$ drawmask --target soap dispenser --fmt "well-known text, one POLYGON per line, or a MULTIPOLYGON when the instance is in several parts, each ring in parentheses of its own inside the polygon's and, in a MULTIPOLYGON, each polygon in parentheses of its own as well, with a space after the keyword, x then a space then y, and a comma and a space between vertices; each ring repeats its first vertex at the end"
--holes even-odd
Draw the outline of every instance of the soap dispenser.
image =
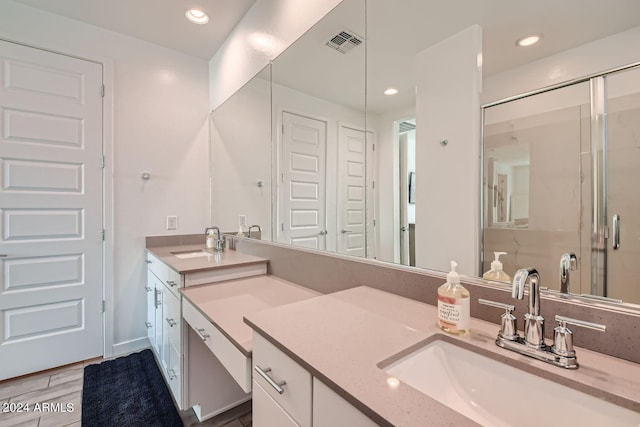
POLYGON ((460 277, 456 271, 457 263, 454 261, 450 261, 451 270, 447 275, 447 282, 438 288, 438 325, 443 331, 454 334, 461 335, 468 333, 470 329, 470 292, 460 284, 460 277))
POLYGON ((491 264, 490 270, 489 270, 483 274, 483 278, 489 280, 500 282, 511 283, 511 277, 503 271, 503 265, 499 259, 500 255, 506 255, 506 252, 494 252, 494 260, 491 264))

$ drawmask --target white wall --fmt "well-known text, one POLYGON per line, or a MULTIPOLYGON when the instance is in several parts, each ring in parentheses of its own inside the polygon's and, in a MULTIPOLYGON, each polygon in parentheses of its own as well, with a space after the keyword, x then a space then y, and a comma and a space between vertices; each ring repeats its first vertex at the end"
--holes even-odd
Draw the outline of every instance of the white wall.
POLYGON ((144 325, 146 309, 144 251, 145 245, 144 236, 170 234, 165 229, 165 215, 177 215, 179 219, 177 234, 202 232, 208 218, 208 129, 207 125, 208 97, 208 67, 205 61, 139 40, 11 2, 0 2, 0 37, 105 63, 108 96, 105 115, 109 118, 105 132, 114 152, 106 152, 106 161, 114 176, 105 178, 113 182, 113 200, 107 202, 112 210, 113 224, 107 224, 108 239, 112 239, 113 260, 106 273, 113 282, 113 295, 107 295, 107 313, 110 321, 106 326, 113 335, 113 343, 107 342, 106 351, 126 351, 144 342, 146 331, 144 325), (145 183, 139 178, 143 171, 151 173, 151 179, 145 183))
POLYGON ((417 181, 416 204, 416 266, 448 271, 450 260, 455 259, 459 265, 458 271, 463 274, 477 275, 479 255, 478 248, 480 200, 479 196, 480 144, 480 108, 479 98, 482 87, 482 72, 477 59, 482 50, 482 30, 477 24, 419 53, 416 58, 417 76, 416 125, 416 175, 417 181), (449 140, 445 148, 439 143, 443 139, 449 140))
POLYGON ((212 113, 211 141, 212 189, 212 224, 219 226, 223 231, 234 231, 238 229, 238 214, 247 215, 248 225, 261 225, 263 240, 271 240, 271 193, 272 189, 271 154, 271 92, 269 82, 257 77, 246 84, 222 105, 212 113), (264 187, 258 188, 257 181, 263 181, 264 187))
POLYGON ((298 0, 257 0, 237 25, 221 47, 211 59, 209 63, 210 93, 210 109, 214 110, 262 69, 332 9, 343 0, 306 0, 302 2, 298 0))

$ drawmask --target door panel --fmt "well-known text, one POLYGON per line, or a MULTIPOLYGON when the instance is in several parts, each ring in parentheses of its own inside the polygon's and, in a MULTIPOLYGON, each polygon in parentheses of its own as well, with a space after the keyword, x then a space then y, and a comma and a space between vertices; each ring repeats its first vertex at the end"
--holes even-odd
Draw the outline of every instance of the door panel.
POLYGON ((339 145, 338 210, 338 252, 343 254, 362 257, 367 257, 367 207, 368 201, 367 178, 368 147, 364 132, 344 126, 340 126, 339 145))
POLYGON ((634 303, 640 303, 640 287, 635 285, 636 279, 640 274, 640 215, 640 188, 638 184, 640 171, 640 100, 640 68, 606 76, 607 86, 607 138, 606 153, 607 193, 607 224, 610 230, 607 242, 607 296, 634 303), (615 225, 612 220, 615 215, 619 215, 619 245, 616 250, 614 244, 615 225))
POLYGON ((281 185, 280 202, 282 207, 279 211, 280 229, 278 233, 279 241, 294 245, 316 249, 325 249, 325 216, 326 208, 325 204, 326 192, 325 172, 326 152, 326 122, 283 111, 282 118, 283 126, 281 168, 281 185))
POLYGON ((0 41, 0 120, 0 212, 1 218, 0 253, 8 255, 0 260, 0 380, 101 355, 103 350, 102 326, 102 169, 99 161, 102 154, 102 67, 98 64, 11 43, 0 41))

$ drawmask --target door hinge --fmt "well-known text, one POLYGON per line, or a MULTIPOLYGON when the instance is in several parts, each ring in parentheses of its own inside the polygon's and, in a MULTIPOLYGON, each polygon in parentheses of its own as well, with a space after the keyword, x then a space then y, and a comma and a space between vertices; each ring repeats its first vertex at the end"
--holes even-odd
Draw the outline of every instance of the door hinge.
POLYGON ((102 229, 100 233, 101 237, 101 240, 104 241, 105 241, 105 236, 106 234, 105 229, 102 229))
POLYGON ((103 84, 101 84, 100 89, 100 95, 103 99, 105 95, 105 85, 103 84))
POLYGON ((105 156, 103 155, 101 155, 99 160, 99 164, 100 168, 104 169, 105 167, 105 156))
POLYGON ((284 183, 284 173, 281 173, 281 183, 284 183))
POLYGON ((106 301, 104 300, 102 300, 102 312, 104 313, 106 310, 106 301))
POLYGON ((376 146, 374 145, 376 144, 372 144, 372 151, 375 151, 376 146))
POLYGON ((281 125, 281 131, 284 136, 285 130, 285 126, 283 122, 281 125))
POLYGON ((376 221, 377 220, 373 219, 373 224, 374 228, 376 225, 376 221))
POLYGON ((284 223, 281 223, 281 231, 284 231, 284 223))
POLYGON ((375 181, 372 181, 372 188, 375 189, 375 181))

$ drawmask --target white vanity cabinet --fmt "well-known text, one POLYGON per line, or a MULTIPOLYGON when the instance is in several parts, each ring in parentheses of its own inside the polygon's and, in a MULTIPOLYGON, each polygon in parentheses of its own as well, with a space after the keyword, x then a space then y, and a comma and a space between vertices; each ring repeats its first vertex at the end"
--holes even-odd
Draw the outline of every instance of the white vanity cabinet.
POLYGON ((333 427, 341 425, 352 427, 374 427, 378 425, 318 379, 313 377, 313 427, 333 427))
POLYGON ((359 427, 372 427, 378 425, 333 391, 296 362, 260 335, 254 332, 253 341, 253 411, 252 422, 255 427, 292 426, 311 427, 333 427, 340 425, 359 427))
POLYGON ((181 275, 161 261, 151 253, 147 253, 147 281, 145 289, 147 294, 147 316, 145 324, 149 340, 160 364, 160 368, 180 410, 184 409, 183 400, 183 345, 184 327, 182 322, 180 296, 178 289, 182 284, 181 275))

